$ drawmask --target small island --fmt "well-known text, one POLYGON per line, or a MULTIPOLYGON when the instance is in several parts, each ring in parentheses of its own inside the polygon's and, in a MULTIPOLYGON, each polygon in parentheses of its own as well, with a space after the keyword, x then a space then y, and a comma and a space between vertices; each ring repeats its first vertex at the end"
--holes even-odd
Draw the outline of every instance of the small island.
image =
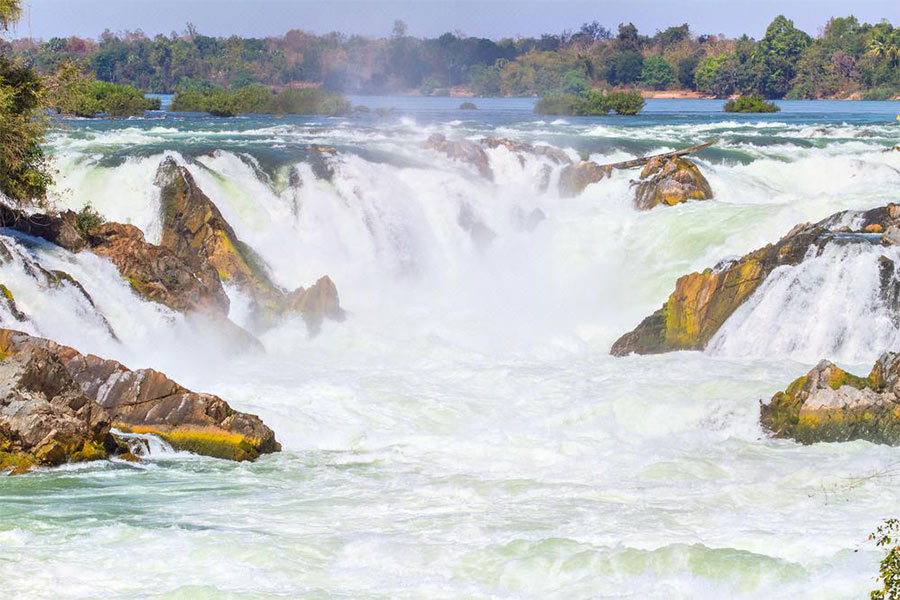
POLYGON ((766 101, 764 97, 758 94, 743 95, 728 101, 723 107, 724 112, 749 113, 774 113, 780 111, 780 107, 773 103, 766 101))
POLYGON ((592 116, 608 115, 611 111, 621 115, 635 115, 643 108, 645 101, 640 93, 636 90, 606 92, 601 90, 592 90, 581 93, 558 93, 545 96, 535 105, 534 113, 545 115, 592 116))
POLYGON ((263 84, 254 84, 231 90, 210 84, 188 81, 178 87, 170 109, 181 112, 205 112, 218 117, 231 117, 243 114, 287 114, 341 116, 350 112, 351 104, 341 94, 313 87, 285 89, 276 93, 263 84))

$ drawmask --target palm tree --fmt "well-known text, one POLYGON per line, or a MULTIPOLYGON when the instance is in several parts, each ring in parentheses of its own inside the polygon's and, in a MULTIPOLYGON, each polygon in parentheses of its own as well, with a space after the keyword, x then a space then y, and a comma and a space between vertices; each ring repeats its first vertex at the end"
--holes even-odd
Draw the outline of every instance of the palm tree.
POLYGON ((889 31, 880 28, 875 34, 870 41, 868 45, 868 53, 876 58, 889 60, 891 65, 894 66, 900 58, 900 30, 896 29, 889 31))

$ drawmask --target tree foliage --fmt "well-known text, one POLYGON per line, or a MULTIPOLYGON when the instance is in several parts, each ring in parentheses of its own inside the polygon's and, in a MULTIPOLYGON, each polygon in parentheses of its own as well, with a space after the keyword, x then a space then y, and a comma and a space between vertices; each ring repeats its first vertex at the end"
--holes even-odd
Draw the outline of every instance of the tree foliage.
MULTIPOLYGON (((15 202, 26 203, 30 202, 43 203, 51 180, 41 147, 44 131, 43 123, 39 118, 42 89, 40 77, 30 68, 17 63, 8 57, 0 55, 0 194, 15 202)), ((18 0, 0 0, 0 30, 6 30, 20 15, 20 6, 18 0)))

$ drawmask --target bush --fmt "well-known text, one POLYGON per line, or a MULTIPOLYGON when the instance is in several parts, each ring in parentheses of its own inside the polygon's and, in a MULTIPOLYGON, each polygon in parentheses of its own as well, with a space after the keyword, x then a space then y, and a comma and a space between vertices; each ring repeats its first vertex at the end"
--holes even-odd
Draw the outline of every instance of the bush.
POLYGON ((871 101, 883 101, 892 100, 900 94, 900 90, 889 86, 881 86, 883 87, 878 87, 868 90, 862 94, 862 100, 871 101))
POLYGON ((83 234, 87 234, 94 229, 105 222, 105 220, 93 207, 89 202, 76 215, 75 226, 78 231, 83 234))
POLYGON ((644 107, 645 101, 639 92, 635 90, 620 92, 613 92, 607 95, 607 99, 610 109, 621 115, 635 115, 644 107))
POLYGON ((874 540, 877 546, 886 549, 886 553, 880 564, 879 571, 879 579, 883 582, 883 587, 870 593, 870 600, 900 600, 900 546, 896 545, 898 532, 900 534, 900 522, 896 519, 888 519, 869 536, 869 540, 874 540))
POLYGON ((467 101, 460 104, 459 109, 464 110, 473 110, 477 109, 477 107, 474 103, 470 102, 467 101))
POLYGON ((780 111, 780 107, 771 102, 767 102, 761 95, 755 94, 741 96, 736 99, 729 100, 724 107, 724 112, 755 113, 772 113, 780 111))

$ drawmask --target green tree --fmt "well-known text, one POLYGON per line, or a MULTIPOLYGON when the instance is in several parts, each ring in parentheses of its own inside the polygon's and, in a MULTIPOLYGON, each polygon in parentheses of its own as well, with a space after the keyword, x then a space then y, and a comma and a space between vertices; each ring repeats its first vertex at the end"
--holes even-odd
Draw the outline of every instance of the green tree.
POLYGON ((607 60, 605 74, 607 82, 612 85, 627 84, 633 83, 641 77, 643 66, 643 58, 640 53, 633 51, 626 51, 612 54, 607 60))
MULTIPOLYGON (((43 122, 37 118, 40 110, 42 88, 39 76, 31 69, 15 63, 7 57, 0 55, 0 192, 13 201, 24 203, 31 202, 42 204, 45 200, 47 188, 51 181, 45 158, 40 145, 43 140, 44 129, 43 122)), ((5 31, 22 14, 18 0, 0 0, 0 31, 5 31)))
POLYGON ((641 81, 648 87, 655 90, 659 90, 666 89, 676 81, 676 72, 672 65, 660 55, 653 55, 644 59, 641 77, 641 81))
POLYGON ((794 27, 794 22, 779 14, 768 27, 765 36, 758 44, 753 55, 753 60, 756 77, 756 90, 768 98, 781 98, 791 89, 791 82, 796 73, 796 66, 801 54, 811 42, 811 38, 804 32, 794 27))

